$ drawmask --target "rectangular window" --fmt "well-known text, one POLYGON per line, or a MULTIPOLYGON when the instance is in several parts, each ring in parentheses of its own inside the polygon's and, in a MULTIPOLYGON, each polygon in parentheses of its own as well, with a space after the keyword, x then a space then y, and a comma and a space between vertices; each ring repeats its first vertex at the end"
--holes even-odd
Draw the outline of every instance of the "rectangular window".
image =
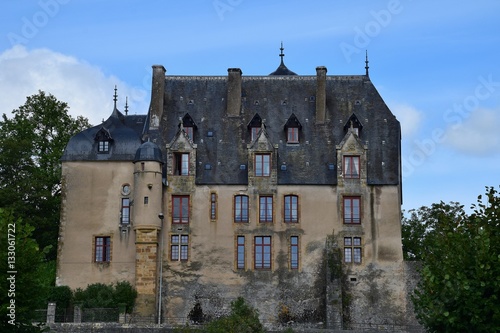
POLYGON ((257 140, 256 139, 261 128, 262 127, 252 127, 251 130, 251 141, 257 140))
POLYGON ((178 175, 185 176, 189 175, 189 153, 174 153, 174 175, 178 175))
POLYGON ((287 142, 290 143, 298 143, 299 141, 299 128, 295 127, 289 127, 287 130, 287 142))
POLYGON ((236 255, 237 269, 245 269, 245 236, 237 236, 237 253, 236 255))
POLYGON ((211 193, 210 198, 210 219, 212 220, 216 220, 217 218, 217 194, 215 193, 211 193))
POLYGON ((189 196, 173 196, 172 199, 172 223, 185 224, 189 223, 189 196))
POLYGON ((129 224, 130 222, 130 199, 128 198, 122 198, 121 215, 121 224, 129 224))
POLYGON ((254 251, 255 256, 254 265, 255 269, 271 269, 271 236, 255 236, 254 251))
POLYGON ((284 198, 284 221, 288 223, 297 223, 298 221, 298 196, 294 195, 286 195, 284 198))
POLYGON ((98 152, 109 152, 109 141, 98 141, 98 152))
POLYGON ((186 126, 185 125, 184 130, 188 137, 192 140, 194 140, 193 133, 193 127, 190 127, 186 126))
POLYGON ((259 199, 259 221, 262 222, 273 222, 273 197, 271 196, 261 196, 259 199))
POLYGON ((110 262, 111 239, 109 236, 106 236, 102 237, 95 237, 95 256, 94 258, 95 262, 110 262))
POLYGON ((349 263, 361 263, 362 259, 361 237, 344 237, 344 262, 349 263))
POLYGON ((188 260, 188 256, 189 236, 187 235, 172 235, 171 238, 171 257, 170 257, 172 261, 186 261, 188 260))
POLYGON ((144 198, 144 203, 146 206, 149 202, 149 199, 146 195, 144 198))
POLYGON ((360 224, 361 222, 360 217, 361 219, 360 206, 360 197, 344 197, 343 201, 344 215, 344 224, 360 224))
POLYGON ((270 176, 270 154, 256 154, 255 157, 255 176, 270 176))
POLYGON ((344 173, 344 177, 347 178, 360 178, 360 171, 359 167, 360 163, 360 157, 358 156, 344 156, 344 168, 343 166, 344 173))
POLYGON ((234 221, 237 222, 248 222, 249 220, 249 215, 248 196, 242 195, 236 195, 234 199, 234 221))
POLYGON ((299 242, 298 236, 291 236, 290 239, 290 268, 293 269, 298 269, 299 265, 299 246, 298 242, 299 242))

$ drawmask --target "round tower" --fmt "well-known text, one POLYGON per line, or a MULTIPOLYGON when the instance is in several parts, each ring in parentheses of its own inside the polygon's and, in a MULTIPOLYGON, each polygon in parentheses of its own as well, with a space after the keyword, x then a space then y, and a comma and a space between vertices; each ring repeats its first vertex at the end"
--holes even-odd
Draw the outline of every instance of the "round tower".
POLYGON ((156 312, 157 299, 156 299, 159 245, 159 236, 162 226, 162 204, 163 200, 162 195, 163 191, 162 186, 162 166, 163 162, 160 148, 155 144, 151 142, 146 142, 139 147, 136 153, 134 161, 134 191, 133 218, 135 234, 136 254, 135 276, 136 282, 135 284, 138 294, 136 305, 136 312, 142 316, 153 316, 156 312))

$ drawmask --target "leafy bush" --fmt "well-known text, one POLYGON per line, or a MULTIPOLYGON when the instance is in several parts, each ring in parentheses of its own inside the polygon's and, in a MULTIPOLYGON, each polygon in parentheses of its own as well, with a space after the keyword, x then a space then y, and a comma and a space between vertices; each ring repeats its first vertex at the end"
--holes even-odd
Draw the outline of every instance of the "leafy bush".
POLYGON ((74 299, 75 303, 80 303, 85 308, 115 308, 122 304, 125 305, 127 313, 131 313, 137 296, 137 292, 129 282, 123 281, 116 284, 106 285, 101 283, 89 284, 85 290, 78 288, 74 294, 74 299))
POLYGON ((206 327, 206 333, 261 333, 265 332, 263 327, 258 318, 258 311, 247 304, 242 297, 239 297, 231 303, 231 312, 228 316, 210 322, 206 327))

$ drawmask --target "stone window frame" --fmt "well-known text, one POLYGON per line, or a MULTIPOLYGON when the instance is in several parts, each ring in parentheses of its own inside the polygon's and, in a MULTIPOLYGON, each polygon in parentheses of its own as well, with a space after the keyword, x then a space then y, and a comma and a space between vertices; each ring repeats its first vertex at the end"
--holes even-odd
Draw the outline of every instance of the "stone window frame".
POLYGON ((360 179, 361 169, 361 159, 360 155, 343 155, 343 162, 342 160, 343 165, 342 169, 344 178, 351 179, 360 179), (354 174, 352 171, 355 168, 351 167, 351 171, 352 172, 348 172, 347 161, 350 161, 355 164, 355 160, 357 160, 357 174, 354 174))
POLYGON ((299 205, 299 196, 296 194, 291 193, 293 194, 285 194, 283 197, 283 222, 289 224, 293 224, 298 223, 300 222, 300 218, 299 213, 300 212, 299 205), (290 209, 287 210, 287 198, 291 199, 296 198, 296 207, 297 208, 293 209, 293 201, 290 206, 290 209), (293 215, 293 214, 295 210, 296 217, 294 220, 293 215), (287 216, 287 212, 289 216, 288 218, 287 216))
POLYGON ((182 224, 189 224, 190 216, 190 204, 191 200, 189 195, 172 195, 171 209, 172 223, 177 225, 182 224), (177 207, 177 200, 179 200, 179 204, 177 207), (180 215, 176 216, 176 214, 178 211, 180 215), (184 211, 187 214, 184 217, 184 211))
POLYGON ((254 236, 253 252, 254 256, 253 255, 254 263, 254 270, 272 270, 272 236, 266 235, 261 235, 259 236, 254 236), (266 252, 270 258, 266 261, 266 252), (261 257, 260 259, 258 255, 260 251, 261 257), (269 243, 265 243, 268 239, 269 243))
POLYGON ((217 220, 218 214, 218 210, 217 212, 218 206, 218 196, 216 192, 210 192, 210 209, 209 213, 210 219, 213 223, 214 222, 217 220))
POLYGON ((300 266, 300 239, 298 235, 291 235, 289 238, 289 266, 290 270, 299 270, 300 266), (293 258, 295 254, 296 258, 293 258), (295 244, 294 240, 296 240, 295 244))
POLYGON ((246 268, 246 237, 243 235, 237 235, 235 238, 235 266, 236 270, 245 270, 246 268))
POLYGON ((363 254, 362 237, 358 236, 344 236, 343 240, 343 262, 347 264, 361 264, 362 262, 363 254))
POLYGON ((257 177, 270 177, 271 175, 271 153, 255 153, 254 156, 254 175, 257 177), (260 161, 258 160, 261 159, 260 161))
POLYGON ((357 195, 347 195, 342 197, 342 216, 343 224, 346 225, 360 225, 362 221, 362 200, 361 196, 357 195), (354 201, 358 201, 358 210, 357 219, 354 215, 355 212, 354 209, 355 206, 353 205, 354 201), (347 202, 349 201, 351 202, 350 207, 351 207, 350 212, 350 217, 348 217, 346 207, 346 202, 347 202))
POLYGON ((233 219, 234 223, 249 223, 250 219, 249 215, 250 211, 249 206, 249 196, 245 194, 235 194, 233 198, 233 219), (237 198, 245 198, 247 202, 240 201, 239 207, 237 205, 237 198), (237 214, 238 209, 239 208, 239 211, 242 212, 246 211, 246 215, 241 213, 240 213, 240 217, 239 218, 237 214))
POLYGON ((273 195, 260 195, 259 198, 259 223, 273 223, 274 221, 274 199, 273 195), (264 199, 264 204, 263 202, 264 199))
POLYGON ((112 253, 113 239, 111 234, 101 234, 99 235, 93 235, 92 238, 92 262, 96 263, 97 264, 109 264, 112 260, 112 253), (101 257, 102 260, 97 260, 97 250, 98 246, 102 246, 103 248, 103 255, 105 252, 106 256, 101 257), (104 245, 98 245, 97 242, 98 239, 103 239, 103 240, 107 239, 109 240, 109 244, 108 245, 102 244, 104 245), (107 247, 107 251, 104 252, 104 251, 107 247))
POLYGON ((170 234, 170 255, 169 257, 172 262, 176 261, 181 262, 185 262, 189 260, 189 246, 190 238, 188 234, 170 234))

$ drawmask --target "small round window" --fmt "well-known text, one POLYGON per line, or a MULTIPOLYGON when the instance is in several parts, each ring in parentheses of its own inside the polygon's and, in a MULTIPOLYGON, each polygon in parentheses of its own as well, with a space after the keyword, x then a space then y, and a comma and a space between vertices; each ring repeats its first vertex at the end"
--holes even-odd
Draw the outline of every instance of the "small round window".
POLYGON ((122 194, 126 195, 130 194, 130 185, 128 184, 124 184, 122 187, 122 194))

